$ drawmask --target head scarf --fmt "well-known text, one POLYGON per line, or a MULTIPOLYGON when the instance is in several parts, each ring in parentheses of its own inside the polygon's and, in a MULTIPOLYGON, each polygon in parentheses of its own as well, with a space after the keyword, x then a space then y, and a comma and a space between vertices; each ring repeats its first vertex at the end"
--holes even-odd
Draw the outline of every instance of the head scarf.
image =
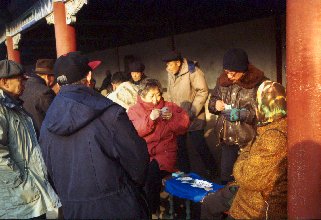
POLYGON ((262 83, 259 87, 257 91, 257 100, 258 108, 257 106, 258 125, 264 125, 286 116, 287 112, 286 107, 286 95, 285 88, 280 84, 279 83, 267 80, 262 83))

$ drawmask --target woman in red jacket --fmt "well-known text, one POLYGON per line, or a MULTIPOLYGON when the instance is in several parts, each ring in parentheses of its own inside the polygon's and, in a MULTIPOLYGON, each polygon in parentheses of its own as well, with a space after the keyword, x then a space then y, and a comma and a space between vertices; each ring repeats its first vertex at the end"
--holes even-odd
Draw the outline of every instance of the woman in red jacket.
POLYGON ((155 214, 159 206, 159 196, 161 185, 161 179, 173 172, 177 171, 176 167, 177 145, 176 137, 187 132, 190 123, 188 113, 174 103, 164 101, 162 94, 162 87, 158 80, 146 78, 141 82, 138 93, 137 103, 128 110, 128 114, 129 118, 133 123, 139 135, 144 138, 147 144, 150 158, 150 166, 145 188, 149 202, 151 213, 155 214))

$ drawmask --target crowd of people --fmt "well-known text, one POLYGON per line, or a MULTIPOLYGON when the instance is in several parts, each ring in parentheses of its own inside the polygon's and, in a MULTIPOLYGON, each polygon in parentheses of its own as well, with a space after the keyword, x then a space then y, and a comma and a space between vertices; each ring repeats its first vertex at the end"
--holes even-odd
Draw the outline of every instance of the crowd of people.
POLYGON ((204 74, 197 63, 174 51, 169 52, 162 59, 168 75, 167 98, 163 98, 163 87, 159 81, 144 74, 145 66, 141 60, 135 59, 129 63, 127 72, 116 72, 112 74, 108 71, 100 89, 96 89, 93 70, 100 65, 101 61, 90 61, 82 52, 70 52, 56 59, 38 59, 33 73, 26 73, 22 65, 10 60, 0 60, 0 218, 34 218, 45 219, 47 212, 59 208, 60 217, 68 219, 138 219, 159 218, 160 194, 162 187, 162 181, 178 171, 187 173, 191 172, 190 149, 194 150, 204 165, 209 178, 220 177, 214 180, 226 187, 206 195, 201 202, 201 219, 219 219, 226 215, 236 219, 269 218, 286 218, 287 175, 286 162, 286 103, 285 88, 278 83, 269 80, 262 71, 249 62, 248 55, 243 49, 233 48, 224 53, 222 72, 211 95, 204 74), (205 104, 209 98, 208 109, 210 113, 217 115, 215 129, 219 143, 212 143, 221 147, 220 166, 216 167, 214 157, 204 137, 204 129, 206 125, 205 104))

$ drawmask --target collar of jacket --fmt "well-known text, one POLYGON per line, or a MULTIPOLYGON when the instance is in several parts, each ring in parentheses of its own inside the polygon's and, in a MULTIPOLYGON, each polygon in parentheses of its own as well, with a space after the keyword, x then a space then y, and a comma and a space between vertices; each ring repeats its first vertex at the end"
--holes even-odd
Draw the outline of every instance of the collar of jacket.
MULTIPOLYGON (((264 80, 267 79, 264 75, 263 71, 260 70, 253 65, 249 63, 248 67, 248 71, 244 76, 239 82, 236 82, 236 84, 243 88, 247 89, 251 89, 258 85, 259 84, 264 80)), ((217 81, 217 84, 220 86, 227 87, 233 84, 233 82, 232 81, 228 79, 227 75, 223 72, 219 77, 217 81)))
POLYGON ((148 103, 143 101, 140 96, 137 97, 137 101, 141 106, 142 104, 143 108, 149 111, 152 111, 154 109, 159 109, 163 108, 165 103, 163 98, 161 98, 160 102, 156 105, 155 105, 152 103, 148 103))
POLYGON ((184 75, 189 72, 192 73, 196 71, 197 62, 195 61, 190 61, 185 58, 184 58, 182 62, 182 65, 179 71, 176 76, 177 77, 183 75, 184 75))
POLYGON ((46 84, 45 80, 36 74, 32 73, 34 74, 29 75, 31 76, 29 77, 27 83, 28 81, 32 82, 36 82, 46 85, 46 84))
POLYGON ((12 97, 1 89, 0 90, 0 102, 4 104, 7 107, 12 109, 17 107, 21 107, 23 103, 24 102, 20 99, 16 99, 12 97))
POLYGON ((271 130, 276 129, 284 133, 285 134, 287 134, 287 122, 286 117, 284 117, 277 120, 263 126, 258 127, 257 131, 258 135, 261 135, 268 130, 271 130))
POLYGON ((61 88, 58 94, 61 93, 72 91, 79 90, 79 89, 84 90, 89 92, 87 93, 92 93, 96 92, 94 90, 90 88, 85 85, 81 84, 69 84, 61 86, 61 88))

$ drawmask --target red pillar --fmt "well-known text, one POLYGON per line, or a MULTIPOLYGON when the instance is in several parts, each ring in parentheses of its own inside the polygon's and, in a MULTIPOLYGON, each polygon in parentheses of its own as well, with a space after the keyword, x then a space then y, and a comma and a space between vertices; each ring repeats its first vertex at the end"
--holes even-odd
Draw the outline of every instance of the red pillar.
POLYGON ((6 43, 8 59, 9 60, 16 61, 14 62, 20 63, 21 61, 20 56, 20 52, 17 50, 13 49, 13 38, 11 36, 7 36, 6 39, 6 43))
POLYGON ((288 214, 290 219, 321 219, 321 0, 306 0, 303 4, 302 0, 287 0, 286 25, 287 87, 288 119, 288 214))
POLYGON ((62 2, 54 2, 53 4, 54 18, 55 34, 56 42, 57 58, 58 57, 63 54, 70 52, 76 51, 76 39, 75 28, 67 24, 66 23, 66 19, 65 4, 62 2))

